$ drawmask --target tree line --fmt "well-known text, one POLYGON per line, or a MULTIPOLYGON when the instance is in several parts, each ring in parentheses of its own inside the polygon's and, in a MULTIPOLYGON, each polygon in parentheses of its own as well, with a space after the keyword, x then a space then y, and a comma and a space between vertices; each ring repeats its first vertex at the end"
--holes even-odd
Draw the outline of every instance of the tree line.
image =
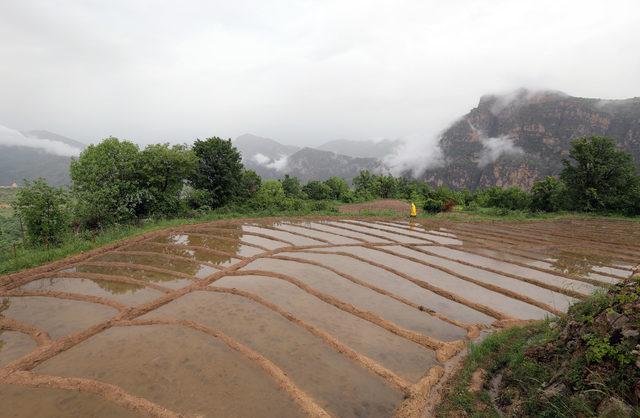
POLYGON ((351 187, 343 178, 332 177, 324 181, 315 180, 302 184, 298 178, 286 174, 282 180, 263 180, 254 172, 243 167, 240 153, 229 140, 214 137, 195 141, 193 146, 161 144, 149 145, 142 149, 132 142, 109 138, 88 147, 70 165, 71 183, 70 188, 54 188, 41 179, 25 183, 18 193, 13 206, 24 230, 24 240, 30 245, 58 246, 70 234, 101 230, 116 225, 137 223, 152 218, 195 217, 211 211, 248 212, 307 212, 332 210, 335 201, 348 203, 390 198, 413 201, 429 213, 448 211, 457 206, 472 211, 478 208, 497 208, 505 212, 517 210, 535 212, 575 211, 640 215, 640 179, 631 155, 616 148, 615 143, 608 138, 596 137, 575 140, 559 177, 548 177, 535 183, 529 192, 516 187, 494 187, 473 191, 431 186, 424 181, 362 171, 352 181, 351 187))

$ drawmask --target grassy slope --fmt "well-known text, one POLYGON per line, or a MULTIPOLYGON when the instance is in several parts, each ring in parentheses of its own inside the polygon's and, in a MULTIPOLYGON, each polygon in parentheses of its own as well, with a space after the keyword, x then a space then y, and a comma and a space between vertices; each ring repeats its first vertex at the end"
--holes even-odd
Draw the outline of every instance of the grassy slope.
POLYGON ((461 370, 448 386, 444 401, 439 407, 436 415, 441 417, 456 416, 493 417, 501 416, 572 417, 605 416, 612 417, 640 416, 640 355, 638 351, 640 320, 640 275, 574 305, 566 315, 557 319, 504 330, 488 337, 479 344, 472 345, 461 370), (473 374, 480 369, 485 371, 484 384, 479 391, 469 391, 473 374))

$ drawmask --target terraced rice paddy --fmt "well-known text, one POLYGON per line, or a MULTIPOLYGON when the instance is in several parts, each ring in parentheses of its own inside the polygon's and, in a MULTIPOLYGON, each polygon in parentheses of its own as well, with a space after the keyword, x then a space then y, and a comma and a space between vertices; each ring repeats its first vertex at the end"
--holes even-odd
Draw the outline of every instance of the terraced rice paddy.
POLYGON ((469 341, 498 328, 521 321, 535 320, 565 312, 572 303, 631 274, 640 253, 640 230, 635 223, 618 221, 564 221, 525 223, 447 223, 344 219, 340 220, 288 220, 218 222, 163 231, 26 272, 0 277, 0 415, 13 417, 254 416, 418 417, 428 414, 442 382, 447 379, 469 341))

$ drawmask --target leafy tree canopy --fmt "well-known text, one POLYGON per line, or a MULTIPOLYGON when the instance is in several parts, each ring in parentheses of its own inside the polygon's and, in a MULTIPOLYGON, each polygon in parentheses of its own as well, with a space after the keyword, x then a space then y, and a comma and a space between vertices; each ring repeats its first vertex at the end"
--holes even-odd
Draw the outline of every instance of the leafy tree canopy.
POLYGON ((197 167, 191 178, 194 188, 207 190, 210 197, 210 207, 214 208, 219 207, 227 203, 238 193, 241 186, 243 167, 240 153, 232 144, 230 139, 226 140, 217 137, 213 137, 205 140, 196 140, 193 146, 193 150, 198 159, 197 167))

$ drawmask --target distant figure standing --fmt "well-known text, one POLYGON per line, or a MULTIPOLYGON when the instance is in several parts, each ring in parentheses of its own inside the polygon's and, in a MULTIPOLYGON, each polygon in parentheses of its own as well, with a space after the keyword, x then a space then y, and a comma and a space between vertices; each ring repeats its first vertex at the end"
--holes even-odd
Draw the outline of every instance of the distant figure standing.
POLYGON ((417 210, 415 205, 412 201, 411 206, 410 216, 412 217, 416 217, 417 215, 417 210))

